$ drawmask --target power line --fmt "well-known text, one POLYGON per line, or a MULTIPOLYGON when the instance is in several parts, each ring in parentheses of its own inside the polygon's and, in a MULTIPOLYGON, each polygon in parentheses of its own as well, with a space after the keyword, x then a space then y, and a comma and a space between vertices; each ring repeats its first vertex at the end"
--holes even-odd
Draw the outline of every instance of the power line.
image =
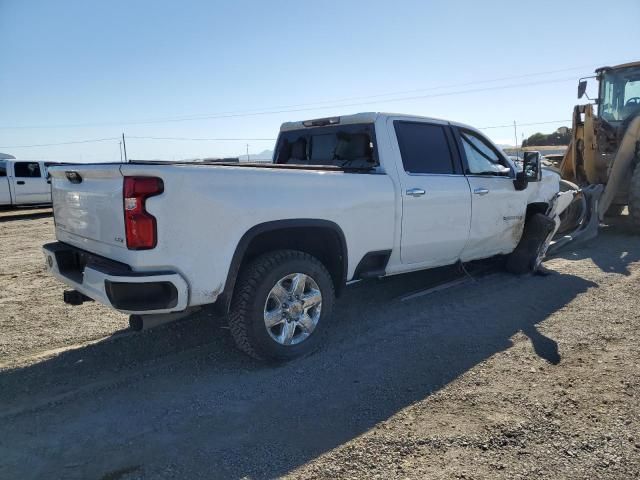
POLYGON ((283 105, 258 109, 235 111, 219 112, 215 114, 195 114, 186 116, 162 118, 158 121, 173 120, 183 121, 199 119, 203 117, 206 118, 212 115, 221 115, 242 114, 261 113, 262 110, 270 110, 288 108, 304 107, 317 105, 330 104, 341 102, 375 98, 413 93, 457 87, 482 84, 508 80, 559 73, 587 68, 591 66, 582 66, 578 67, 571 67, 564 69, 547 71, 532 73, 468 82, 436 86, 432 87, 401 91, 363 96, 350 97, 306 103, 289 105, 283 105))
MULTIPOLYGON (((525 123, 517 123, 518 126, 526 126, 541 125, 548 124, 563 123, 570 122, 573 120, 570 119, 566 120, 557 120, 541 122, 525 123)), ((513 127, 513 123, 510 124, 481 127, 476 127, 480 130, 500 128, 505 128, 509 127, 509 128, 513 127)))
POLYGON ((6 149, 13 148, 21 148, 42 147, 55 146, 76 144, 93 143, 106 141, 119 140, 119 137, 111 137, 107 138, 95 139, 87 140, 83 140, 73 141, 54 143, 42 144, 20 145, 0 146, 0 148, 6 149))
POLYGON ((454 84, 444 85, 420 89, 364 96, 322 101, 311 103, 269 107, 259 110, 234 111, 209 114, 201 114, 185 116, 124 122, 101 122, 53 125, 17 126, 0 126, 0 129, 36 129, 59 128, 71 128, 105 126, 140 125, 213 119, 243 117, 295 112, 332 108, 355 106, 370 104, 395 102, 409 100, 487 91, 561 82, 575 79, 575 77, 513 84, 426 95, 422 95, 375 100, 381 97, 436 90, 448 88, 489 83, 564 72, 581 69, 586 67, 571 67, 566 69, 539 72, 454 84), (371 101, 342 104, 347 101, 373 99, 371 101), (315 105, 319 106, 311 108, 315 105))
MULTIPOLYGON (((158 140, 181 141, 239 141, 243 142, 250 141, 273 141, 278 140, 275 138, 244 138, 239 137, 229 138, 222 138, 218 137, 206 138, 172 137, 138 136, 127 136, 128 139, 145 140, 158 140)), ((110 137, 98 139, 83 140, 43 144, 20 145, 4 146, 0 146, 0 148, 6 149, 13 148, 22 148, 41 147, 91 143, 115 140, 122 141, 120 137, 110 137)), ((572 120, 555 120, 549 121, 522 123, 518 123, 518 126, 529 126, 551 124, 570 122, 572 120)), ((513 128, 513 123, 509 124, 478 127, 479 130, 493 129, 498 128, 513 128)))
POLYGON ((161 140, 191 141, 275 141, 277 138, 198 138, 176 137, 161 137, 139 136, 127 136, 127 138, 136 139, 161 140))

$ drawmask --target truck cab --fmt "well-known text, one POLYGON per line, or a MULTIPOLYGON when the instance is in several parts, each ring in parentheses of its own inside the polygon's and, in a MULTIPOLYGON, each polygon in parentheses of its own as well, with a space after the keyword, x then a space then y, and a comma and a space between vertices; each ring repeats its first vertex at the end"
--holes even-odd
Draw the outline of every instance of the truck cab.
POLYGON ((48 167, 52 163, 42 161, 2 160, 0 163, 0 205, 9 206, 47 204, 51 204, 51 190, 50 181, 48 173, 48 167))

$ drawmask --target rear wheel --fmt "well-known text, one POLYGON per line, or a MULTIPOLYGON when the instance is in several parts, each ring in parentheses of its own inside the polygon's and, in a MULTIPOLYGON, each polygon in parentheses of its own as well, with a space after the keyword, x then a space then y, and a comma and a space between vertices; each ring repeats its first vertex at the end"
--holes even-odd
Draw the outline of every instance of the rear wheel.
POLYGON ((335 298, 334 287, 331 277, 322 263, 314 257, 303 252, 290 250, 281 250, 262 255, 246 267, 241 273, 232 302, 229 324, 232 335, 238 347, 247 354, 257 359, 271 361, 286 361, 308 354, 318 347, 326 331, 335 298))
POLYGON ((637 165, 632 176, 629 194, 629 202, 628 207, 630 220, 635 228, 636 232, 640 232, 640 166, 637 165))

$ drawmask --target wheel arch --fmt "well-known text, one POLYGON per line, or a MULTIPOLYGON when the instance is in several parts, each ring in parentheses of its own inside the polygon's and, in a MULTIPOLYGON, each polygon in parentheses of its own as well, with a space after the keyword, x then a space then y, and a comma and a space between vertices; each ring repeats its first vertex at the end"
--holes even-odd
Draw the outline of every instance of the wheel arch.
POLYGON ((527 205, 525 220, 525 222, 529 220, 531 216, 538 213, 545 214, 549 208, 549 204, 546 202, 532 202, 527 205))
POLYGON ((238 277, 244 265, 260 255, 267 252, 281 249, 289 249, 302 251, 315 257, 323 263, 331 275, 338 297, 346 284, 348 268, 348 254, 346 241, 343 230, 334 222, 326 220, 301 218, 271 221, 258 224, 248 230, 241 238, 237 245, 231 261, 224 288, 216 302, 216 306, 220 313, 228 313, 238 277))

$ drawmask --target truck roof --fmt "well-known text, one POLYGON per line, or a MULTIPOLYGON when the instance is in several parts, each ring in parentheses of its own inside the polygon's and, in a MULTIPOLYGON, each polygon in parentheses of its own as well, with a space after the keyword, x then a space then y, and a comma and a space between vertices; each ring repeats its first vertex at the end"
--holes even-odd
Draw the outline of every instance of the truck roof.
POLYGON ((416 115, 385 112, 363 112, 354 114, 330 117, 290 122, 286 122, 281 125, 280 132, 330 125, 341 124, 352 124, 373 123, 381 117, 391 117, 409 120, 428 121, 433 121, 441 123, 446 123, 466 128, 472 130, 478 130, 475 128, 465 124, 444 119, 416 115))

